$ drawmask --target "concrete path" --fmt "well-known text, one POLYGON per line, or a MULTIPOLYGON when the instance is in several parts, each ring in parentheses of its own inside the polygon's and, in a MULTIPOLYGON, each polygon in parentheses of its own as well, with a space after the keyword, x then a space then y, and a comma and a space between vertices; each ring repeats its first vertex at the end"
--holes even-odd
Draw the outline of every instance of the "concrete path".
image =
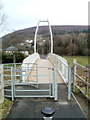
MULTIPOLYGON (((27 120, 43 120, 42 116, 41 111, 44 107, 50 107, 54 109, 55 110, 55 114, 53 115, 54 119, 52 120, 65 120, 65 118, 71 119, 74 118, 76 120, 86 120, 85 116, 79 106, 76 101, 73 97, 72 95, 72 98, 69 102, 67 98, 68 96, 68 92, 66 91, 68 91, 66 86, 63 82, 63 81, 59 75, 58 73, 58 100, 56 103, 53 99, 49 98, 19 98, 15 100, 14 104, 11 109, 8 115, 7 116, 6 120, 10 120, 11 118, 15 119, 17 118, 21 118, 23 120, 27 118, 29 119, 27 120)), ((48 67, 53 67, 53 66, 50 62, 50 61, 43 59, 41 59, 37 61, 38 66, 41 67, 47 66, 48 67)), ((38 72, 40 74, 47 74, 48 72, 47 70, 43 70, 39 69, 38 72)), ((47 79, 42 78, 44 79, 39 78, 39 82, 42 83, 40 82, 46 83, 47 81, 47 79)), ((51 73, 52 75, 52 72, 51 73)))

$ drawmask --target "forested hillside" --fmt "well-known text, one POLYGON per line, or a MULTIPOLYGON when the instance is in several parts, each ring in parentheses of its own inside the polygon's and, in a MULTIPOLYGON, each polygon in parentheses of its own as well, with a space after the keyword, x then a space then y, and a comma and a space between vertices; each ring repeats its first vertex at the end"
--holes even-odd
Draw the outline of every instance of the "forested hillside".
MULTIPOLYGON (((86 26, 52 26, 53 37, 54 43, 54 53, 56 53, 60 55, 87 55, 88 51, 87 43, 87 39, 88 35, 87 36, 88 31, 88 27, 86 26)), ((21 50, 29 50, 29 53, 32 53, 33 51, 33 43, 29 46, 28 42, 27 44, 26 41, 27 40, 34 40, 34 36, 36 27, 32 27, 32 28, 23 29, 23 30, 16 31, 3 37, 2 38, 2 46, 3 50, 4 50, 12 45, 19 48, 21 50)), ((37 39, 37 51, 41 54, 46 54, 50 52, 50 35, 49 31, 48 26, 40 26, 39 29, 37 39)))

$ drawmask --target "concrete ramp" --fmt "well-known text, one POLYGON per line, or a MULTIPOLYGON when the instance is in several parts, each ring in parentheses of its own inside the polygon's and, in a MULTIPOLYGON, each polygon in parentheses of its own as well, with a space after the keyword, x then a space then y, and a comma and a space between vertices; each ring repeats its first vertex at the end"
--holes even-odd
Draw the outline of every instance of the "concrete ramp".
MULTIPOLYGON (((51 82, 50 80, 51 83, 53 79, 53 70, 52 69, 54 69, 54 67, 52 63, 47 59, 40 59, 36 61, 36 63, 38 67, 38 75, 41 75, 39 76, 38 77, 38 83, 48 83, 50 78, 51 82), (45 77, 44 75, 49 75, 49 77, 45 77), (51 69, 51 70, 50 70, 50 69, 51 69)), ((64 82, 60 76, 58 72, 57 75, 57 82, 59 83, 63 83, 64 82)), ((32 72, 29 74, 34 75, 35 73, 35 68, 33 68, 32 72)), ((32 79, 30 76, 29 80, 32 79)), ((33 79, 34 79, 34 78, 33 77, 33 79)))

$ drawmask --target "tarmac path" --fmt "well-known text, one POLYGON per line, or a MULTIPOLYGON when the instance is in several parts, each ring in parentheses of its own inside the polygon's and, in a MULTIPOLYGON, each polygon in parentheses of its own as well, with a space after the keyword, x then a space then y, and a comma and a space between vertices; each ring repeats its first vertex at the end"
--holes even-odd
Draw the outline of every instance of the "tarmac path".
MULTIPOLYGON (((58 101, 54 101, 53 99, 49 98, 16 98, 16 100, 15 100, 13 105, 9 113, 6 118, 6 120, 10 120, 10 118, 14 118, 15 119, 19 118, 23 120, 27 118, 29 119, 27 120, 43 120, 42 116, 41 111, 44 107, 50 107, 54 109, 55 110, 55 114, 53 115, 54 119, 52 120, 65 120, 65 118, 69 118, 67 119, 69 120, 73 118, 76 120, 86 120, 85 116, 79 105, 78 105, 76 100, 75 100, 73 96, 72 96, 70 101, 68 101, 68 92, 67 87, 61 78, 59 74, 57 74, 58 88, 58 101)), ((37 60, 38 67, 51 67, 53 68, 52 62, 51 64, 50 61, 46 59, 39 59, 41 60, 37 60)), ((38 68, 38 74, 44 75, 42 74, 48 74, 47 68, 46 70, 43 68, 38 68)), ((47 83, 48 81, 48 79, 44 78, 43 79, 39 77, 38 79, 39 83, 47 83)), ((34 72, 33 70, 31 74, 34 74, 34 72)), ((50 74, 52 75, 52 71, 50 74)))

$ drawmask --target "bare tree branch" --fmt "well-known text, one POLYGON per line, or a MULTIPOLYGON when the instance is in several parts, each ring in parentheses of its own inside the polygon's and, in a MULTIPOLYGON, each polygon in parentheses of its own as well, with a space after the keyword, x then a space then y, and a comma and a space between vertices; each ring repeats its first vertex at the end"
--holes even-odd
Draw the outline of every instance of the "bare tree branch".
POLYGON ((3 27, 4 29, 5 23, 6 18, 4 13, 3 12, 3 6, 0 1, 0 32, 2 32, 3 27))

